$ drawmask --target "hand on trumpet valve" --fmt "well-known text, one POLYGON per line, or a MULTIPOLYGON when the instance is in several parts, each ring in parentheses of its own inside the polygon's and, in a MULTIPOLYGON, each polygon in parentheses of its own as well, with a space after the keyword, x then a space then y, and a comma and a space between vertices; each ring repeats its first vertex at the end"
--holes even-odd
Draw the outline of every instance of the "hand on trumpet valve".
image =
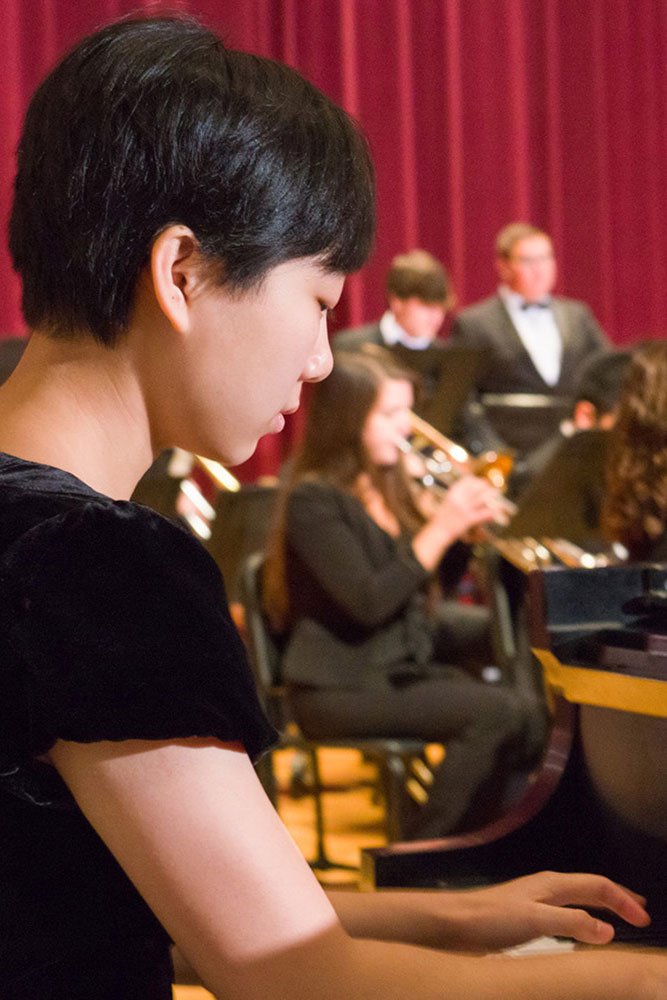
POLYGON ((513 456, 509 453, 505 453, 493 451, 486 451, 472 459, 472 466, 470 471, 477 475, 485 478, 501 491, 506 488, 507 482, 514 463, 513 456))
POLYGON ((425 486, 430 486, 429 475, 433 482, 433 478, 429 471, 427 457, 417 449, 413 448, 409 442, 404 438, 400 438, 396 443, 403 456, 403 465, 406 471, 411 478, 425 486))
POLYGON ((480 527, 491 524, 506 525, 509 520, 508 502, 497 489, 486 480, 472 475, 466 475, 457 480, 449 489, 433 514, 433 521, 441 520, 451 533, 454 528, 456 537, 463 537, 467 539, 472 530, 475 534, 468 540, 475 541, 480 540, 480 527))

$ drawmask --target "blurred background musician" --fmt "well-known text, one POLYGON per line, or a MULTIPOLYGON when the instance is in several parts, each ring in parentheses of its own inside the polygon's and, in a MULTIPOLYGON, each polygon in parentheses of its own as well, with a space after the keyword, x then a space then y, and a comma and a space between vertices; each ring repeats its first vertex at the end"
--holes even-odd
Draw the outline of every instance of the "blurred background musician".
POLYGON ((559 425, 557 431, 513 466, 508 485, 508 494, 520 505, 505 534, 565 537, 580 544, 590 537, 600 538, 600 511, 604 490, 604 472, 610 429, 614 424, 623 383, 631 362, 631 353, 627 351, 610 351, 594 356, 586 365, 577 383, 571 415, 559 425))
POLYGON ((450 277, 441 262, 422 248, 394 256, 386 277, 386 295, 388 308, 379 321, 341 331, 333 337, 334 350, 360 350, 370 344, 392 351, 399 365, 419 374, 421 392, 415 408, 418 413, 443 434, 456 436, 460 415, 471 390, 482 359, 482 352, 477 348, 466 346, 453 347, 441 334, 447 314, 455 305, 456 297, 450 277))
POLYGON ((504 227, 496 237, 496 269, 501 282, 495 295, 461 310, 453 323, 451 343, 481 348, 484 352, 483 364, 477 374, 474 397, 467 415, 464 444, 475 452, 487 449, 505 450, 509 447, 522 451, 536 446, 556 428, 561 417, 556 404, 561 400, 567 407, 583 362, 608 346, 607 338, 585 303, 552 294, 558 276, 552 243, 548 234, 529 223, 515 222, 504 227), (539 397, 543 402, 544 419, 539 421, 531 413, 532 438, 526 439, 526 421, 519 419, 521 409, 500 421, 502 397, 539 397), (548 420, 549 410, 553 413, 553 421, 548 420))
MULTIPOLYGON (((543 741, 544 721, 543 707, 506 688, 486 685, 451 663, 455 661, 452 616, 431 600, 428 587, 447 549, 471 529, 491 522, 497 515, 499 494, 485 481, 468 476, 456 483, 439 503, 427 506, 428 497, 417 499, 403 468, 399 441, 410 433, 409 411, 413 400, 412 376, 384 358, 340 351, 332 375, 314 388, 305 435, 286 481, 276 529, 269 545, 264 582, 265 605, 275 628, 287 634, 283 668, 297 722, 311 737, 413 736, 446 745, 446 755, 411 835, 425 837, 476 826, 500 807, 507 785, 530 765, 543 741)), ((459 646, 479 640, 480 619, 466 620, 466 609, 459 608, 459 646)), ((487 621, 482 619, 482 640, 487 641, 487 621)))
POLYGON ((442 264, 426 250, 417 249, 394 257, 386 277, 386 292, 388 308, 379 321, 342 331, 336 334, 334 342, 335 349, 355 349, 366 343, 373 343, 387 348, 400 343, 410 350, 422 350, 433 344, 441 329, 447 313, 456 303, 449 277, 442 264))
POLYGON ((612 542, 620 542, 628 551, 630 560, 667 562, 667 341, 662 340, 643 345, 636 349, 619 404, 617 420, 611 438, 606 469, 606 489, 602 515, 604 535, 612 542))

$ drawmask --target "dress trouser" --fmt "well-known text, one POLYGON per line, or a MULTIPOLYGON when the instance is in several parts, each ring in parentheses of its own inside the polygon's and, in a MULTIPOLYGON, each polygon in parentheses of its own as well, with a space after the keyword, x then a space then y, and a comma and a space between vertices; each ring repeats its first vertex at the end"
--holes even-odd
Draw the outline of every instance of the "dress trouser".
POLYGON ((536 754, 544 729, 540 706, 527 704, 511 689, 486 685, 457 668, 434 664, 427 677, 403 677, 394 681, 389 680, 375 688, 348 689, 297 687, 292 689, 290 698, 296 718, 305 735, 314 739, 368 737, 414 737, 446 745, 445 757, 437 772, 427 801, 410 836, 430 837, 475 827, 493 817, 509 782, 515 780, 517 772, 526 771, 536 754))

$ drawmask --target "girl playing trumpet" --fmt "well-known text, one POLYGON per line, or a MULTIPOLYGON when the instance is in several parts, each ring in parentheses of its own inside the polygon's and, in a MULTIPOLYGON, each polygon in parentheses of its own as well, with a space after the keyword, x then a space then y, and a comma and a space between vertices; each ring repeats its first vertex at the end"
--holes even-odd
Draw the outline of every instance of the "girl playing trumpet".
POLYGON ((502 804, 508 784, 534 761, 544 735, 544 709, 509 688, 488 686, 457 665, 467 646, 482 648, 487 619, 450 602, 434 601, 428 592, 444 556, 467 533, 499 518, 499 492, 483 479, 464 474, 435 505, 431 494, 418 498, 404 468, 402 444, 411 432, 412 376, 395 366, 390 354, 339 352, 332 375, 313 390, 305 436, 291 468, 265 571, 265 602, 274 627, 288 633, 283 667, 297 721, 310 737, 412 736, 447 745, 426 804, 408 827, 409 836, 430 837, 483 825, 502 804))

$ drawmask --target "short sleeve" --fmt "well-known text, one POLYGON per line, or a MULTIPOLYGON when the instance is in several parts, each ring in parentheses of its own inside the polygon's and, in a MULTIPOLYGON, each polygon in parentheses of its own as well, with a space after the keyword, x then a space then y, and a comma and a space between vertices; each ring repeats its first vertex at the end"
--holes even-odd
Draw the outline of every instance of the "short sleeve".
POLYGON ((3 706, 0 728, 0 769, 15 765, 49 749, 58 738, 81 742, 134 739, 162 740, 200 736, 241 743, 254 759, 276 738, 260 707, 242 641, 228 613, 222 581, 214 561, 185 529, 132 502, 89 502, 34 526, 6 552, 0 564, 0 696, 3 706))

